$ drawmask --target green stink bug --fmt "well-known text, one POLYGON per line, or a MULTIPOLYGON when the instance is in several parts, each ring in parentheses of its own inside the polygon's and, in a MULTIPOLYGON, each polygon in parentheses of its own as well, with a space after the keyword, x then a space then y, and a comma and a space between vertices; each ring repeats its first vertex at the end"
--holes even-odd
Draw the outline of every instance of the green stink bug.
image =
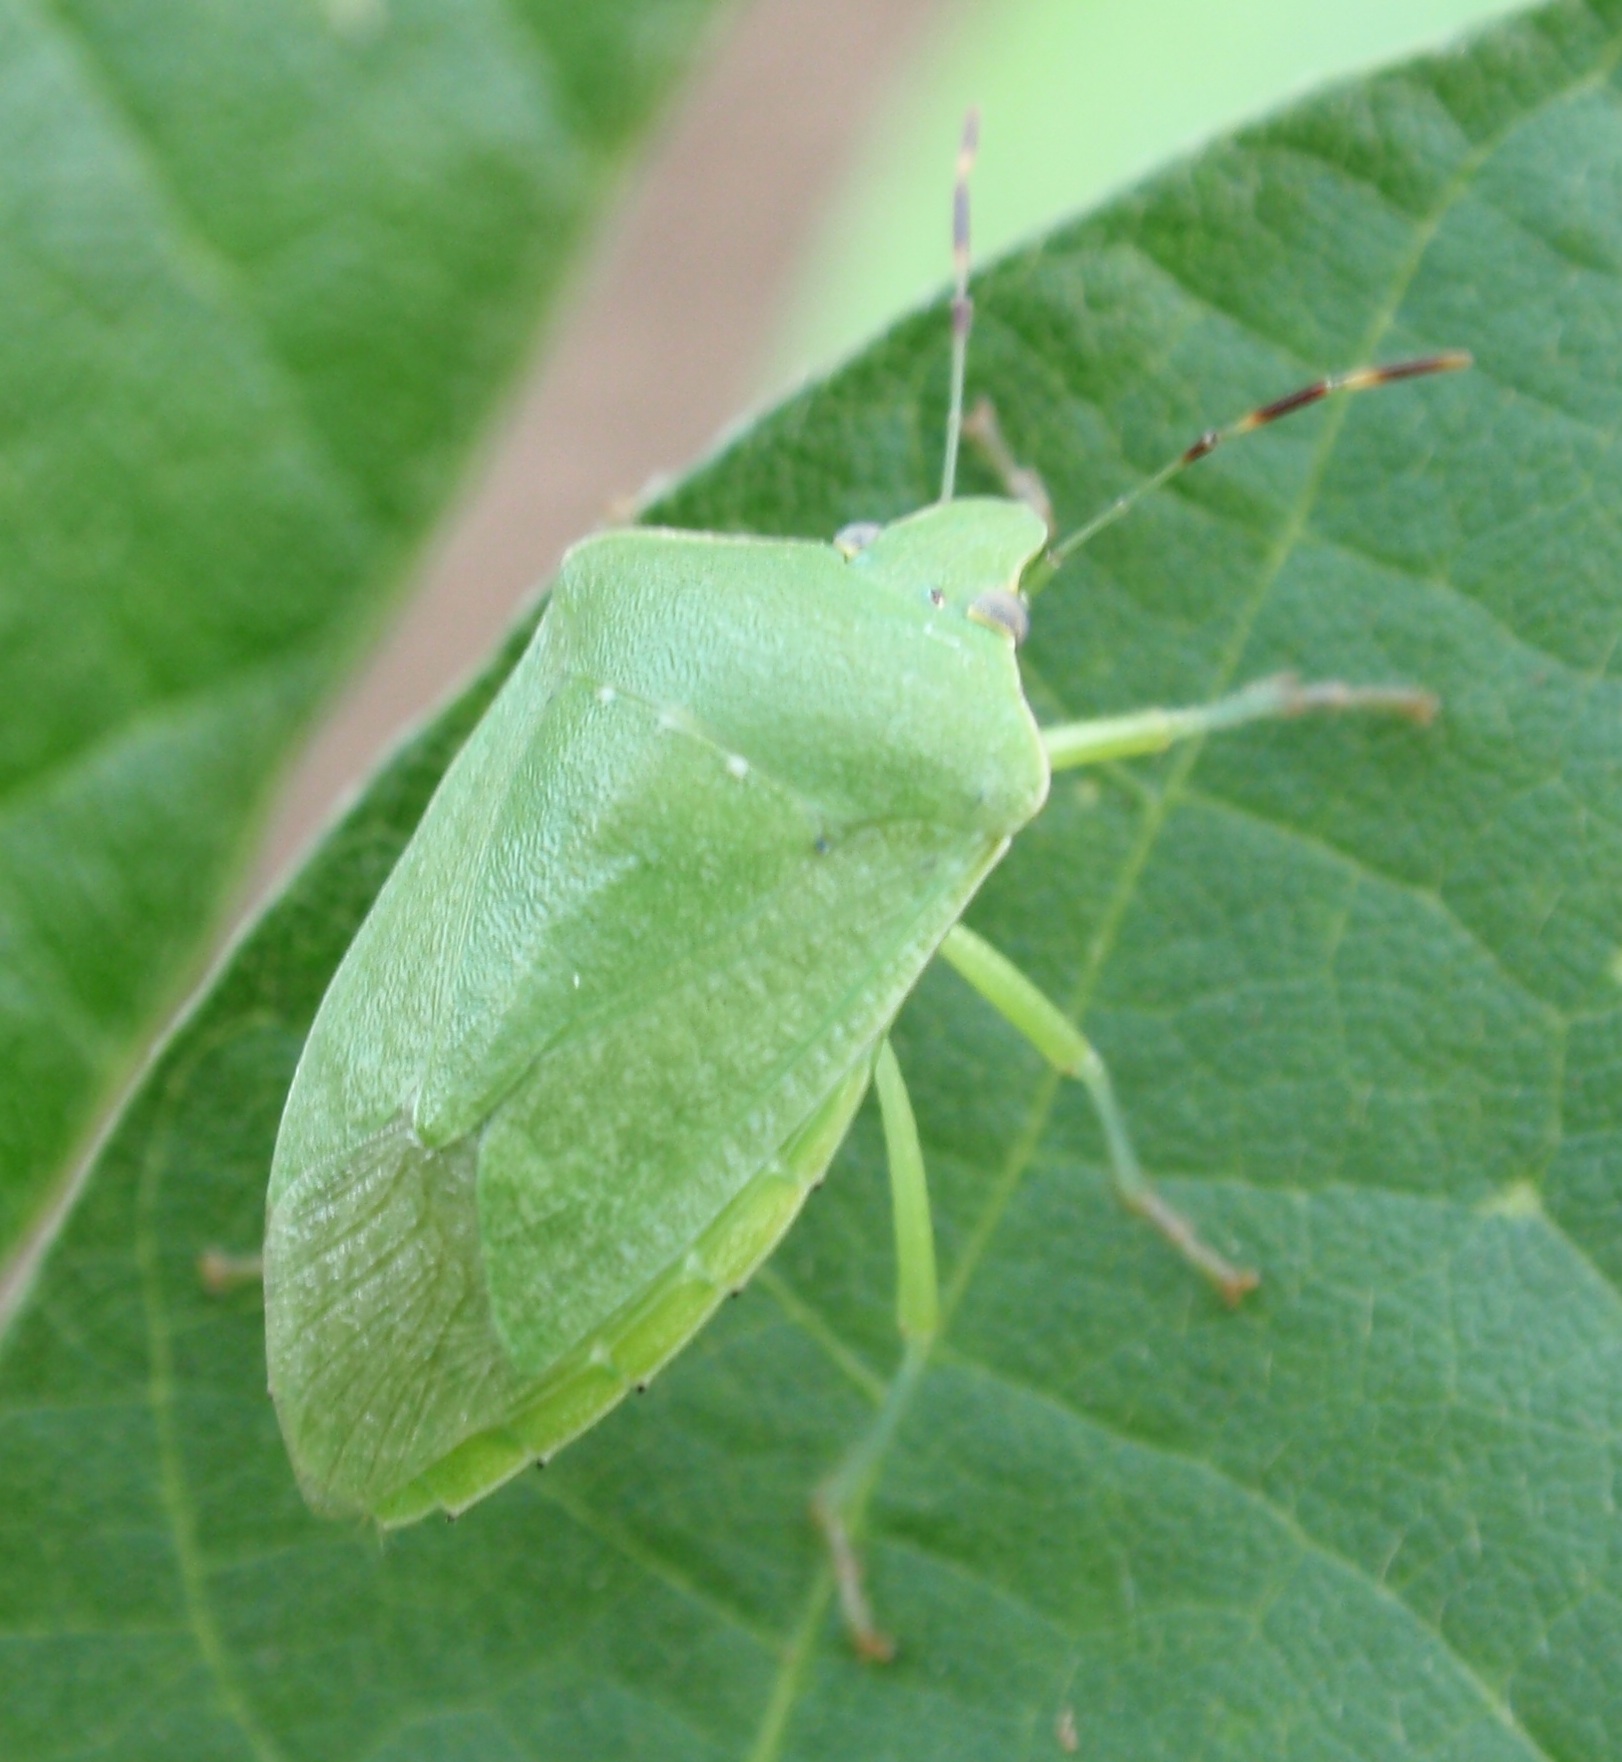
POLYGON ((818 1496, 853 1634, 869 1653, 885 1649, 862 1598, 848 1532, 874 1457, 924 1364, 936 1326, 935 1268, 924 1168, 889 1025, 937 951, 1098 1104, 1119 1192, 1232 1300, 1255 1280, 1200 1239, 1139 1170, 1104 1067, 1081 1033, 1008 962, 958 923, 977 887, 1045 801, 1052 771, 1145 753, 1256 718, 1354 706, 1427 716, 1423 693, 1267 680, 1206 706, 1039 729, 1023 692, 1016 653, 1030 595, 1099 527, 1222 442, 1329 395, 1463 365, 1451 354, 1325 379, 1209 434, 1078 532, 1054 541, 1034 481, 1015 472, 988 412, 969 428, 1018 494, 954 500, 969 325, 967 184, 972 125, 958 174, 951 411, 940 501, 883 529, 849 529, 830 544, 629 529, 591 537, 568 554, 535 640, 453 765, 335 978, 310 1034, 286 1108, 271 1177, 265 1262, 270 1384, 295 1467, 311 1503, 395 1523, 465 1507, 583 1432, 671 1357, 769 1254, 826 1168, 871 1081, 881 1102, 895 1201, 904 1368, 871 1433, 818 1496))

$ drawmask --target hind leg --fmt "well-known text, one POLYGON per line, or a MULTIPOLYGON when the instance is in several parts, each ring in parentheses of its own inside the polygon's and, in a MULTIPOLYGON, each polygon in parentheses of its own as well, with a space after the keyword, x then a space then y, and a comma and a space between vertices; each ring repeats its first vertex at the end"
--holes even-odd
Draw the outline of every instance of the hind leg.
POLYGON ((1191 1223, 1164 1198, 1141 1168, 1104 1062, 1085 1036, 1032 982, 992 946, 960 924, 951 929, 941 948, 942 956, 1062 1074, 1080 1081, 1089 1093, 1104 1133, 1114 1191, 1124 1207, 1150 1224, 1232 1304, 1258 1284, 1258 1274, 1231 1261, 1205 1242, 1191 1223))
POLYGON ((855 1538, 873 1482, 923 1370, 940 1321, 932 1220, 924 1164, 911 1105, 898 1063, 886 1039, 875 1061, 874 1082, 881 1106, 892 1195, 897 1257, 897 1315, 904 1346, 902 1363, 868 1429, 813 1497, 812 1510, 829 1546, 842 1614, 856 1652, 869 1661, 885 1662, 894 1656, 894 1642, 877 1624, 864 1588, 862 1565, 855 1538))

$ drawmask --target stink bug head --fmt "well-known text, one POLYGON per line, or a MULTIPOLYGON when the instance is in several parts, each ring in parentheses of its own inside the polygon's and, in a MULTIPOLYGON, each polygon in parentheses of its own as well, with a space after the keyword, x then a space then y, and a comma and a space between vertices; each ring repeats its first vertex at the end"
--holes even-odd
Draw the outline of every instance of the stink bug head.
POLYGON ((1027 567, 1042 554, 1047 532, 1040 518, 1023 502, 983 498, 966 498, 932 505, 879 531, 851 560, 890 591, 935 610, 941 630, 964 623, 1002 634, 1017 646, 1026 630, 1020 584, 1027 567))

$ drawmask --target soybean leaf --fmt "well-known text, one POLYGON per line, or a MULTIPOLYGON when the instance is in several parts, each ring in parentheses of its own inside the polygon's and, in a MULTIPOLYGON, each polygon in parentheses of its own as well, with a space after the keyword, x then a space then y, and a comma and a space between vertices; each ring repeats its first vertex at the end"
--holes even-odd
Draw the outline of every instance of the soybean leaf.
POLYGON ((585 9, 545 0, 274 0, 246 6, 51 0, 0 9, 0 381, 0 576, 5 592, 0 782, 0 1256, 25 1226, 199 957, 280 758, 400 583, 492 403, 512 376, 628 144, 691 46, 707 0, 614 0, 585 9))
MULTIPOLYGON (((1315 675, 1425 682, 1446 704, 1431 731, 1347 721, 1268 727, 1093 778, 1067 779, 976 904, 973 920, 1081 1016, 1112 1063, 1150 1166, 1215 1239, 1261 1264, 1263 1289, 1232 1314, 1107 1198, 1093 1119, 948 973, 928 977, 898 1031, 936 1188, 948 1315, 943 1339, 882 1468, 866 1529, 872 1591, 904 1649, 888 1669, 859 1666, 842 1639, 806 1496, 865 1424, 896 1363, 885 1185, 870 1114, 768 1271, 636 1404, 460 1521, 378 1537, 311 1518, 295 1491, 265 1394, 258 1294, 207 1295, 197 1255, 255 1245, 278 1107, 321 988, 443 766, 513 654, 385 773, 249 941, 141 1088, 0 1360, 0 1743, 8 1757, 517 1758, 1165 1758, 1595 1760, 1622 1755, 1622 1553, 1614 1467, 1622 1424, 1622 993, 1622 707, 1614 657, 1621 628, 1622 4, 1536 12, 1455 53, 1332 93, 1239 136, 983 276, 973 376, 1071 520, 1133 482, 1205 424, 1324 367, 1455 344, 1476 352, 1473 375, 1328 407, 1210 460, 1102 539, 1043 596, 1028 653, 1033 695, 1047 715, 1196 700, 1286 664, 1315 675)), ((927 497, 942 429, 944 317, 923 314, 742 437, 658 510, 680 522, 817 534, 927 497)))

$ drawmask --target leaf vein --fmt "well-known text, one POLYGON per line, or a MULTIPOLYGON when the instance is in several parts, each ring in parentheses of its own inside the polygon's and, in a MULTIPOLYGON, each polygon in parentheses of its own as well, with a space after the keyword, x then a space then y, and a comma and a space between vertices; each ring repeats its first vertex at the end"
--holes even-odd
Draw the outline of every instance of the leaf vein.
POLYGON ((1194 1454, 1161 1440, 1149 1440, 1079 1409, 1050 1391, 1040 1389, 953 1348, 942 1354, 953 1366, 1058 1416, 1081 1429, 1178 1464, 1198 1474, 1209 1477, 1277 1525, 1304 1555, 1313 1556, 1366 1588, 1375 1598, 1431 1636, 1456 1666, 1461 1677, 1496 1719, 1525 1743, 1531 1755, 1545 1762, 1555 1759, 1519 1721, 1514 1712, 1438 1626, 1430 1622, 1365 1567, 1311 1533, 1292 1512, 1218 1462, 1194 1454))

